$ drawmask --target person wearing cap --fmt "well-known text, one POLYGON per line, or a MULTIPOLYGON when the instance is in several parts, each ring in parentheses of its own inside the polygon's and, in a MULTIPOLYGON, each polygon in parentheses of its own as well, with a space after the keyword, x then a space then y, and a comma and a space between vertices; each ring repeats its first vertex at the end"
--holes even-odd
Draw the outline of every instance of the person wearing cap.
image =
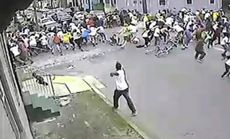
POLYGON ((118 102, 120 97, 123 96, 124 96, 130 109, 132 112, 132 116, 136 116, 137 114, 136 108, 135 107, 130 97, 129 92, 129 85, 126 78, 126 73, 124 69, 121 64, 122 63, 117 62, 116 65, 116 72, 109 73, 111 77, 115 77, 116 86, 116 90, 115 88, 113 99, 114 103, 114 109, 117 109, 119 106, 118 102))

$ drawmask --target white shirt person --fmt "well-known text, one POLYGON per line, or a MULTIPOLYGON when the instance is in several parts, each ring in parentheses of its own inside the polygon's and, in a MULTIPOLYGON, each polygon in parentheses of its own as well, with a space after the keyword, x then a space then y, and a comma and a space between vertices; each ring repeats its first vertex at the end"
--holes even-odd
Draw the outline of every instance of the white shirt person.
POLYGON ((132 116, 136 116, 137 114, 137 113, 136 109, 129 95, 129 86, 126 78, 126 74, 124 68, 122 68, 122 66, 118 61, 116 64, 116 72, 109 73, 111 77, 115 77, 116 89, 115 89, 113 98, 114 104, 114 109, 117 109, 119 107, 118 102, 121 95, 122 97, 122 94, 125 98, 131 111, 132 111, 132 116))

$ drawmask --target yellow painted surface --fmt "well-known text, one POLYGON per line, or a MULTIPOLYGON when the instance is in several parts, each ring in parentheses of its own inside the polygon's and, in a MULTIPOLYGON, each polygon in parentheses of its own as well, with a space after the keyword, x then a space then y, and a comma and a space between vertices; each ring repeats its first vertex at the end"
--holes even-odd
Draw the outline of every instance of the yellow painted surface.
POLYGON ((65 85, 61 84, 58 84, 54 83, 53 85, 55 94, 55 96, 61 97, 62 96, 66 96, 70 95, 70 93, 65 85))
POLYGON ((82 79, 82 78, 74 76, 55 76, 55 80, 54 78, 53 83, 62 83, 66 84, 71 92, 71 93, 75 93, 80 92, 91 90, 91 89, 82 79))
POLYGON ((94 86, 99 89, 105 88, 105 86, 98 80, 93 76, 86 76, 82 78, 89 84, 94 86))
MULTIPOLYGON (((86 76, 82 77, 72 76, 54 76, 56 77, 52 77, 52 79, 55 96, 66 96, 72 94, 70 93, 75 93, 87 91, 91 90, 93 88, 94 90, 99 89, 105 88, 105 86, 93 76, 86 76)), ((45 96, 50 97, 54 95, 52 92, 51 84, 48 86, 39 85, 35 80, 36 79, 29 79, 31 80, 27 80, 22 83, 25 90, 30 92, 30 94, 37 94, 40 96, 45 96)))

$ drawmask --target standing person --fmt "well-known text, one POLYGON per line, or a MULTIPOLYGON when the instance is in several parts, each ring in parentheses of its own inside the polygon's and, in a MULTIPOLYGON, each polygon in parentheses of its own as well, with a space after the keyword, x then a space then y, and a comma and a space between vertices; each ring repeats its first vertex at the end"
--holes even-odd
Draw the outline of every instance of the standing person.
POLYGON ((154 35, 155 41, 154 45, 156 46, 156 45, 160 44, 160 30, 159 26, 156 26, 154 30, 154 35))
POLYGON ((222 76, 221 76, 222 78, 226 75, 229 77, 230 74, 230 56, 227 61, 225 62, 225 72, 222 74, 222 76), (227 74, 228 74, 228 75, 227 74))
MULTIPOLYGON (((191 29, 189 28, 190 29, 186 29, 185 32, 184 36, 185 38, 184 37, 185 46, 181 49, 185 49, 189 47, 188 46, 190 42, 193 38, 192 33, 193 33, 191 29)), ((191 26, 193 26, 192 23, 191 26)))
POLYGON ((145 30, 142 34, 143 40, 144 38, 145 43, 144 47, 147 48, 150 44, 151 39, 152 35, 149 29, 145 30))
POLYGON ((221 55, 222 55, 224 61, 225 57, 226 59, 226 54, 228 49, 230 40, 229 39, 229 34, 228 33, 224 33, 223 32, 224 36, 221 42, 221 46, 223 47, 224 51, 221 55))
POLYGON ((207 31, 205 41, 207 44, 207 48, 210 49, 208 48, 213 47, 212 40, 213 36, 213 32, 211 31, 207 31))
POLYGON ((198 62, 202 62, 206 54, 204 51, 204 47, 203 49, 204 43, 202 38, 200 38, 197 42, 195 49, 196 52, 195 57, 196 61, 198 59, 198 62), (199 59, 197 58, 199 57, 199 59))
POLYGON ((54 35, 53 41, 54 43, 54 47, 52 50, 52 54, 54 54, 54 48, 57 48, 57 49, 62 57, 63 54, 61 48, 61 39, 57 34, 56 32, 54 35))
POLYGON ((10 48, 10 53, 11 51, 14 57, 15 61, 20 62, 18 63, 22 65, 26 65, 26 64, 20 57, 21 52, 20 51, 18 44, 12 43, 11 47, 10 48))
POLYGON ((23 61, 28 62, 26 61, 30 61, 31 64, 33 64, 33 62, 29 56, 29 50, 25 45, 23 40, 21 39, 19 39, 18 42, 18 47, 21 53, 20 52, 20 57, 23 61))
MULTIPOLYGON (((69 49, 71 36, 69 33, 70 32, 64 32, 63 37, 63 44, 66 49, 69 49)), ((74 51, 74 48, 73 49, 74 51)))
POLYGON ((114 99, 114 109, 117 109, 119 107, 118 102, 121 95, 122 97, 122 94, 125 98, 131 111, 132 111, 132 116, 136 116, 137 114, 136 108, 135 107, 129 95, 129 86, 126 79, 126 75, 125 71, 122 67, 122 66, 118 61, 116 64, 116 72, 109 73, 111 77, 115 76, 116 84, 116 88, 114 92, 113 101, 114 99))
POLYGON ((73 37, 74 41, 78 46, 81 51, 85 51, 82 49, 82 44, 83 40, 82 35, 79 29, 75 30, 73 32, 73 37))
POLYGON ((107 39, 107 38, 105 34, 105 31, 103 26, 99 26, 97 29, 97 32, 101 37, 103 44, 107 39))

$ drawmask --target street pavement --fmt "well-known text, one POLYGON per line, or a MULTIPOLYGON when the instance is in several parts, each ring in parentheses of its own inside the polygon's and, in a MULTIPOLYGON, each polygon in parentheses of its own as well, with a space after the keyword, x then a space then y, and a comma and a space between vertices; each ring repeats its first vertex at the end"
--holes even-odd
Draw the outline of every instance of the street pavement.
MULTIPOLYGON (((153 139, 230 139, 230 126, 229 122, 230 112, 230 78, 223 79, 220 77, 224 70, 224 61, 221 60, 219 48, 211 49, 207 50, 207 56, 202 64, 194 60, 194 44, 192 43, 188 50, 183 51, 178 48, 172 51, 172 53, 166 57, 161 58, 157 58, 153 55, 145 55, 145 52, 144 48, 138 48, 128 44, 124 50, 116 49, 98 57, 79 61, 69 61, 47 69, 45 70, 54 74, 77 75, 85 74, 95 76, 100 80, 107 86, 103 91, 108 98, 112 101, 113 91, 115 87, 115 80, 109 76, 109 73, 115 70, 115 65, 116 61, 120 61, 123 65, 127 73, 128 79, 130 86, 130 93, 137 108, 138 112, 138 117, 130 117, 131 112, 128 108, 124 99, 125 98, 121 98, 119 110, 127 117, 135 123, 153 139), (70 69, 66 68, 72 64, 74 68, 70 69)), ((103 48, 106 46, 98 46, 103 48)), ((40 59, 44 59, 45 55, 40 59)))

